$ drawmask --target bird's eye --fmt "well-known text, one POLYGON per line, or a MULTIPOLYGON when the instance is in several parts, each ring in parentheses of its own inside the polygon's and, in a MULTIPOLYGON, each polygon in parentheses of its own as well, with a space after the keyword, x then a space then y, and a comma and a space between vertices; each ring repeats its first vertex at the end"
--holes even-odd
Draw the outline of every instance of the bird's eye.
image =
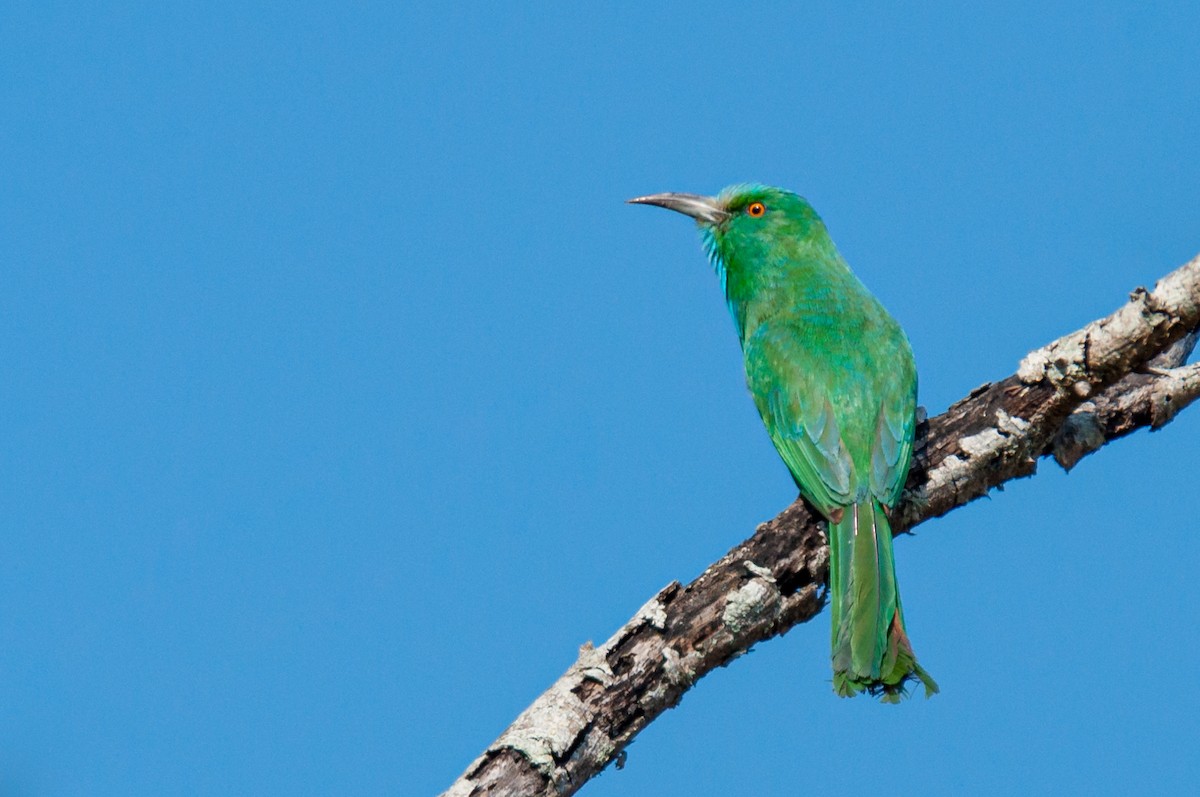
POLYGON ((756 218, 762 217, 765 214, 766 210, 765 206, 760 202, 754 202, 747 206, 746 213, 750 216, 756 218))

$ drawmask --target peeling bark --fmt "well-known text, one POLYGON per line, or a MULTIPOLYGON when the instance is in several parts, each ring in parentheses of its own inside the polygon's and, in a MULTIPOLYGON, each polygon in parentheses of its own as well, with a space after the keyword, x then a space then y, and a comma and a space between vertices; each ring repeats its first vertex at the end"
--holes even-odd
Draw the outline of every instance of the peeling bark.
POLYGON ((1096 451, 1106 443, 1144 427, 1156 430, 1168 423, 1179 411, 1200 397, 1200 363, 1183 366, 1197 343, 1197 334, 1192 332, 1149 361, 1142 372, 1127 374, 1108 391, 1094 401, 1086 401, 1073 411, 1057 433, 1052 446, 1052 454, 1060 466, 1069 471, 1085 456, 1096 451))
MULTIPOLYGON (((676 704, 696 680, 762 642, 818 614, 824 606, 828 559, 823 521, 799 499, 683 587, 676 581, 663 588, 602 646, 581 648, 578 660, 481 755, 445 793, 446 797, 570 795, 615 759, 621 765, 624 747, 653 719, 676 704)), ((1200 365, 1184 366, 1200 325, 1200 260, 1199 256, 1160 280, 1152 292, 1139 288, 1119 310, 1026 356, 1015 375, 977 388, 940 415, 918 425, 914 463, 894 526, 900 532, 971 501, 1009 480, 1034 474, 1038 459, 1052 454, 1066 469, 1110 441, 1143 427, 1158 429, 1200 396, 1200 365)))

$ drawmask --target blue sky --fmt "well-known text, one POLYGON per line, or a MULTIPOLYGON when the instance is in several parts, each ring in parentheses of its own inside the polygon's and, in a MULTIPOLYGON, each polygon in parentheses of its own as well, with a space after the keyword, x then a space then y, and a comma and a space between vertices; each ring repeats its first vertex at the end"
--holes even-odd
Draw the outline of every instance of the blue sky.
MULTIPOLYGON (((436 794, 572 661, 580 643, 603 640, 669 580, 687 580, 791 501, 793 490, 745 393, 736 341, 696 236, 686 220, 622 201, 662 189, 705 192, 750 179, 791 187, 814 202, 852 266, 909 330, 931 413, 987 380, 1011 374, 1024 352, 1115 308, 1127 294, 1199 252, 1200 94, 1194 4, 1092 4, 1071 13, 1028 2, 989 8, 863 4, 503 4, 450 15, 445 4, 7 3, 0 13, 0 419, 0 794, 436 794)), ((1200 564, 1193 496, 1200 412, 1190 410, 1164 431, 1122 440, 1067 475, 1053 467, 902 539, 896 547, 910 635, 944 693, 895 708, 831 694, 825 615, 712 674, 633 743, 625 770, 609 770, 584 789, 587 795, 1176 793, 1198 778, 1195 577, 1200 564)))

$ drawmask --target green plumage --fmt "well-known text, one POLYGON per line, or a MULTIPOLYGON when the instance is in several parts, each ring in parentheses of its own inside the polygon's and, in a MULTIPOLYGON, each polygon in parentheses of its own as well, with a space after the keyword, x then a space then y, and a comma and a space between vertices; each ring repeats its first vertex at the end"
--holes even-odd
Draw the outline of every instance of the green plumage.
POLYGON ((917 378, 912 352, 903 330, 850 270, 832 242, 821 219, 804 199, 781 189, 748 184, 729 188, 715 198, 683 194, 662 194, 631 201, 668 207, 698 219, 708 253, 720 278, 744 355, 747 383, 770 437, 805 499, 829 521, 830 567, 834 690, 846 697, 865 691, 897 702, 911 678, 920 679, 928 696, 938 690, 935 683, 917 663, 906 635, 895 574, 888 511, 897 503, 910 465, 915 422, 917 378))

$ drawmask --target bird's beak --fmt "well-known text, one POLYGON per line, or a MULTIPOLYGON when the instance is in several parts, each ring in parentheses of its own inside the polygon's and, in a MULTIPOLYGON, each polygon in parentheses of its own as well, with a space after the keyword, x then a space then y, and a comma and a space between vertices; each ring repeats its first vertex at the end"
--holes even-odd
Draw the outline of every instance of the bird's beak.
POLYGON ((630 199, 627 203, 655 205, 682 213, 706 224, 718 224, 729 218, 730 214, 722 207, 715 198, 693 194, 669 192, 630 199))

